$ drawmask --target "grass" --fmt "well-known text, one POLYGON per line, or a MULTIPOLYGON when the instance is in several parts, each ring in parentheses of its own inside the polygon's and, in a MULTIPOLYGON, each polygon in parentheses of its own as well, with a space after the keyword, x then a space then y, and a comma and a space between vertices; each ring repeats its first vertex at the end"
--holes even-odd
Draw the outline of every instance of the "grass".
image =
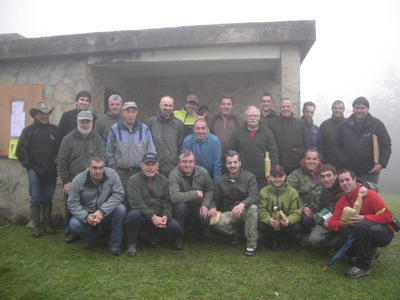
MULTIPOLYGON (((249 258, 244 255, 245 246, 244 241, 237 245, 231 245, 229 239, 208 234, 206 242, 199 242, 188 236, 184 242, 185 251, 175 251, 170 248, 171 241, 167 239, 160 240, 162 249, 153 249, 146 243, 140 243, 137 256, 131 259, 125 255, 113 258, 106 249, 107 242, 104 238, 98 240, 95 248, 91 250, 83 250, 81 242, 65 245, 60 235, 45 235, 39 239, 32 238, 30 230, 12 225, 0 227, 0 299, 364 299, 400 299, 400 279, 398 275, 400 263, 400 238, 396 236, 390 245, 382 250, 382 254, 373 267, 371 276, 355 280, 344 277, 343 272, 350 267, 344 260, 340 260, 326 271, 322 272, 323 268, 333 255, 311 247, 302 247, 298 244, 288 251, 268 251, 260 239, 257 255, 249 258)), ((396 216, 400 217, 400 201, 394 196, 382 196, 396 216)))

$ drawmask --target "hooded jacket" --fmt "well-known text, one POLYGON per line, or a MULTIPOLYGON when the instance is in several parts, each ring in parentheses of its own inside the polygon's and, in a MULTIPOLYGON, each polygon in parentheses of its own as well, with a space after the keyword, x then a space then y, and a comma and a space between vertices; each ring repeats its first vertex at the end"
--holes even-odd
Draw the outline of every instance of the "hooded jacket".
POLYGON ((195 114, 189 113, 186 110, 184 106, 181 110, 177 110, 173 112, 175 117, 176 118, 182 122, 184 126, 184 134, 183 138, 193 133, 193 125, 197 118, 195 114))

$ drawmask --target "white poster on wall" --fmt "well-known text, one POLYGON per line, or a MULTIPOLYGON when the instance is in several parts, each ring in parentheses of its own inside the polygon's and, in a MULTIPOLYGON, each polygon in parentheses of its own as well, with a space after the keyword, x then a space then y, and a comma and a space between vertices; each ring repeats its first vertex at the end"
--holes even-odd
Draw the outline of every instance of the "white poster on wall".
POLYGON ((25 126, 25 118, 24 105, 24 101, 13 101, 11 107, 11 131, 10 136, 13 137, 18 137, 22 134, 21 133, 25 126))

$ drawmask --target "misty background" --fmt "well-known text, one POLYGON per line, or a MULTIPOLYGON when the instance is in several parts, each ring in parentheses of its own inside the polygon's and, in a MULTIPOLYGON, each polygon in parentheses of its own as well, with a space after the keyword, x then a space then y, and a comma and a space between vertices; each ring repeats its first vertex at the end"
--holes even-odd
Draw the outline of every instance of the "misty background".
POLYGON ((384 122, 392 139, 392 153, 387 169, 382 171, 379 185, 383 193, 400 194, 400 188, 397 169, 400 165, 399 123, 400 75, 400 1, 394 0, 373 1, 369 0, 338 1, 294 0, 257 1, 235 2, 223 0, 217 1, 206 0, 194 2, 180 1, 137 1, 71 0, 67 1, 33 0, 0 0, 0 33, 18 33, 27 38, 33 38, 94 32, 132 30, 196 25, 303 20, 315 20, 317 39, 301 66, 301 102, 312 101, 317 105, 314 121, 317 125, 331 116, 331 105, 334 100, 343 100, 346 106, 345 118, 352 113, 351 103, 356 97, 365 96, 370 102, 370 113, 384 122))

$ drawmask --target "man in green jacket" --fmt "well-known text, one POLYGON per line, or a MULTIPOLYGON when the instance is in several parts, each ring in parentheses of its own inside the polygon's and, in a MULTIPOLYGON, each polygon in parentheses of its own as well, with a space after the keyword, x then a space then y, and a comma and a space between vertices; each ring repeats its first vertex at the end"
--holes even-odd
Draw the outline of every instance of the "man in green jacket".
POLYGON ((256 254, 257 243, 258 239, 258 213, 257 204, 260 198, 256 179, 254 175, 246 171, 241 169, 240 154, 230 149, 226 155, 226 164, 227 171, 223 176, 219 178, 218 182, 215 188, 213 200, 210 206, 209 216, 213 218, 218 210, 222 212, 219 223, 215 225, 216 229, 232 238, 231 243, 235 244, 239 243, 239 229, 244 227, 244 230, 247 242, 247 248, 245 253, 248 257, 256 254))
POLYGON ((174 238, 173 246, 175 250, 183 250, 182 242, 183 232, 181 227, 177 221, 172 216, 172 205, 169 197, 168 184, 168 179, 164 176, 158 173, 159 164, 157 155, 153 153, 146 153, 143 157, 141 165, 142 170, 129 178, 127 189, 128 195, 129 211, 125 220, 125 225, 128 241, 128 245, 127 256, 132 257, 137 254, 137 237, 141 229, 149 229, 152 237, 151 242, 152 247, 158 248, 158 235, 168 236, 172 235, 174 238))
POLYGON ((261 200, 258 204, 259 215, 259 229, 262 233, 267 241, 267 248, 271 250, 276 250, 278 242, 282 250, 286 250, 290 248, 290 242, 295 239, 296 235, 300 232, 300 227, 299 222, 301 217, 302 207, 297 191, 289 186, 288 183, 285 183, 286 175, 284 167, 280 165, 273 165, 271 169, 271 176, 267 186, 260 191, 261 200), (283 214, 278 220, 273 218, 274 207, 277 207, 283 214))

